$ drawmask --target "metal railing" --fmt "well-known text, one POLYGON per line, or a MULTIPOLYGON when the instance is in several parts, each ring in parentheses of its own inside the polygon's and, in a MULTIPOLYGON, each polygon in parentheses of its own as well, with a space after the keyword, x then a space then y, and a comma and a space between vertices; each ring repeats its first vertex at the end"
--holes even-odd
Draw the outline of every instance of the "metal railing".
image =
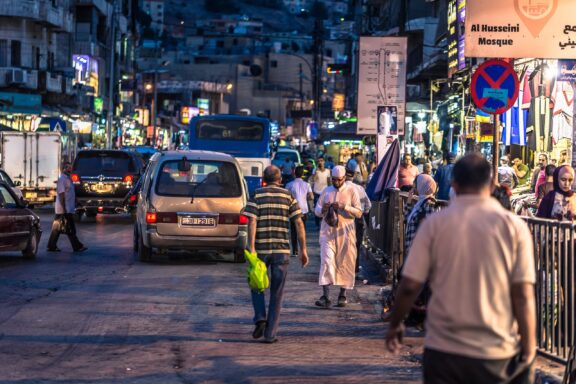
MULTIPOLYGON (((524 218, 530 229, 534 246, 537 280, 536 286, 537 338, 539 352, 560 362, 566 363, 569 357, 571 347, 575 344, 576 324, 576 224, 538 218, 524 218)), ((366 234, 368 245, 374 252, 382 254, 383 263, 388 270, 388 282, 396 286, 404 257, 404 222, 403 207, 409 196, 396 189, 391 189, 386 192, 385 200, 373 203, 366 234)), ((446 206, 448 202, 438 201, 439 208, 446 206)))

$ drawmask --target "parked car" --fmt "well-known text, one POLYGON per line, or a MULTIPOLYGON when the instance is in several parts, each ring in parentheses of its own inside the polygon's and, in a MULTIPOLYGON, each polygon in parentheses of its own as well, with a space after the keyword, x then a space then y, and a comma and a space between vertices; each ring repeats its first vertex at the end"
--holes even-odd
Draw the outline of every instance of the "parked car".
POLYGON ((228 250, 234 252, 234 262, 244 262, 243 251, 246 247, 248 218, 241 214, 247 202, 248 192, 239 164, 232 156, 217 152, 195 150, 193 151, 172 151, 155 154, 150 161, 139 193, 136 220, 134 228, 134 248, 141 261, 150 261, 153 255, 153 249, 164 250, 228 250))
POLYGON ((22 191, 17 187, 22 185, 20 181, 14 182, 12 180, 9 176, 4 170, 0 169, 0 181, 6 183, 11 189, 14 193, 18 199, 18 200, 23 201, 23 195, 22 191))
POLYGON ((94 217, 99 213, 113 213, 126 212, 126 207, 124 203, 125 197, 141 176, 143 169, 143 163, 139 156, 134 152, 115 150, 83 150, 78 153, 73 165, 71 179, 75 186, 77 204, 76 213, 80 215, 84 212, 87 217, 94 217))
POLYGON ((42 232, 40 226, 40 220, 38 216, 24 205, 22 201, 13 193, 11 188, 5 182, 0 182, 0 251, 21 251, 23 256, 26 258, 32 259, 36 257, 38 246, 42 232))

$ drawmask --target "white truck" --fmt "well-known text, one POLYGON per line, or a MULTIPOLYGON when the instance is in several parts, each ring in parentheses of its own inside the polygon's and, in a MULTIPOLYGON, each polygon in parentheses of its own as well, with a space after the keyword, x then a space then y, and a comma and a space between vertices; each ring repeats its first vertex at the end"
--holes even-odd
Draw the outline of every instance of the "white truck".
POLYGON ((63 141, 60 133, 56 132, 0 132, 0 166, 12 179, 15 185, 22 190, 24 199, 28 201, 31 206, 36 206, 54 202, 56 195, 56 183, 59 176, 63 150, 63 141))

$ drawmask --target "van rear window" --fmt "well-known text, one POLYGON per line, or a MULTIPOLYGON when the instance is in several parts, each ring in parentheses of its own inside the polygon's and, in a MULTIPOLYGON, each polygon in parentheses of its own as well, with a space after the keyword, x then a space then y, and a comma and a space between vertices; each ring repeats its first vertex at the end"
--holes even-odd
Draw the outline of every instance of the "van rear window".
POLYGON ((74 172, 86 176, 97 176, 102 174, 107 175, 116 175, 123 176, 127 174, 136 172, 136 168, 131 158, 128 154, 121 152, 110 152, 89 151, 79 153, 74 164, 74 172))
POLYGON ((179 166, 180 160, 165 161, 161 166, 158 174, 155 191, 159 195, 168 196, 191 197, 239 197, 242 193, 240 177, 235 166, 231 163, 215 161, 208 161, 188 160, 189 170, 182 170, 179 166))
POLYGON ((218 120, 211 119, 207 120, 199 120, 196 125, 196 135, 197 139, 223 140, 242 141, 260 141, 263 139, 264 131, 264 125, 258 122, 229 120, 218 120))

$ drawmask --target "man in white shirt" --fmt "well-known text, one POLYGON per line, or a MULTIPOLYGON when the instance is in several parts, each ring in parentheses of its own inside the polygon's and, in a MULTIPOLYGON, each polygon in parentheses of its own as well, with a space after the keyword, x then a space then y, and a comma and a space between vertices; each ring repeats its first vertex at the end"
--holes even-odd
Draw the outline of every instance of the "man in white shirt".
POLYGON ((362 247, 363 237, 364 239, 365 223, 364 218, 369 214, 371 207, 371 202, 369 198, 366 193, 365 188, 358 184, 354 182, 356 174, 353 170, 346 169, 346 183, 353 187, 357 192, 360 198, 361 205, 363 213, 363 217, 355 219, 356 241, 356 246, 357 250, 355 270, 358 274, 360 265, 360 251, 362 247))
MULTIPOLYGON (((312 202, 314 198, 312 190, 309 184, 302 179, 304 172, 304 166, 299 166, 295 168, 295 179, 291 182, 287 184, 286 188, 297 201, 300 207, 302 215, 302 220, 305 222, 307 216, 310 210, 309 207, 309 201, 312 202)), ((294 222, 291 222, 291 235, 292 253, 292 257, 296 257, 298 254, 298 246, 296 226, 294 222)))
POLYGON ((75 206, 75 188, 70 177, 72 166, 69 162, 64 162, 62 166, 62 173, 57 182, 57 195, 55 203, 55 217, 53 222, 52 229, 47 247, 48 252, 58 252, 62 251, 57 247, 57 243, 60 233, 64 230, 60 227, 65 223, 66 227, 64 231, 68 236, 74 252, 85 252, 87 249, 79 240, 76 234, 76 230, 74 222, 75 206))
POLYGON ((387 348, 394 353, 399 350, 404 328, 402 323, 423 286, 428 281, 433 294, 427 307, 425 347, 423 362, 424 382, 429 383, 531 383, 531 367, 536 355, 536 314, 534 288, 536 276, 531 235, 526 223, 513 213, 506 210, 491 195, 491 166, 480 154, 474 153, 464 157, 454 165, 452 176, 452 185, 456 195, 447 208, 427 218, 419 228, 402 270, 402 276, 386 340, 387 348))
MULTIPOLYGON (((317 168, 314 173, 310 180, 312 185, 312 189, 314 196, 314 206, 315 206, 322 192, 327 186, 331 185, 331 171, 325 167, 325 161, 321 157, 318 161, 317 168)), ((317 227, 320 227, 321 218, 315 216, 315 222, 317 227)))

